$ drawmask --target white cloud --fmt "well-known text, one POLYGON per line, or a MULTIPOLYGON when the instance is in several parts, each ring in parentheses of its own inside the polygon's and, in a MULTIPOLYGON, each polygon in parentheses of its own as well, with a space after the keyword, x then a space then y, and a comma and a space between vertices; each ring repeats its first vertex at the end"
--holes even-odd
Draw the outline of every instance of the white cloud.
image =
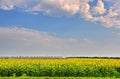
POLYGON ((120 47, 119 46, 120 42, 116 42, 110 41, 108 39, 108 41, 104 43, 105 42, 100 43, 90 40, 86 38, 81 39, 67 38, 60 38, 45 32, 42 32, 34 30, 23 28, 2 28, 1 26, 0 31, 0 56, 16 56, 20 55, 24 56, 28 55, 29 56, 105 56, 118 56, 120 51, 119 52, 120 47), (113 54, 114 52, 114 55, 113 54))
POLYGON ((73 16, 77 14, 81 16, 83 18, 90 21, 94 22, 98 22, 103 24, 104 26, 110 28, 108 27, 120 28, 120 1, 118 0, 98 0, 96 5, 91 5, 94 4, 95 0, 0 0, 0 9, 7 10, 9 10, 16 9, 16 8, 26 12, 31 12, 36 14, 40 12, 42 12, 47 15, 58 16, 73 16))
POLYGON ((0 53, 1 53, 0 55, 45 55, 43 56, 48 55, 64 55, 62 56, 66 55, 67 52, 71 53, 74 52, 78 52, 79 50, 83 50, 80 48, 85 48, 85 46, 91 44, 90 46, 93 44, 89 42, 88 42, 85 40, 81 40, 81 42, 75 39, 71 38, 59 38, 49 34, 45 32, 41 32, 33 30, 22 28, 0 28, 0 53))
POLYGON ((12 2, 11 1, 7 1, 7 4, 5 0, 1 0, 3 1, 0 1, 0 8, 6 10, 10 10, 14 8, 14 6, 12 2))
POLYGON ((107 11, 106 10, 104 6, 104 2, 103 4, 102 0, 98 0, 97 4, 94 8, 94 12, 97 14, 103 14, 107 11))

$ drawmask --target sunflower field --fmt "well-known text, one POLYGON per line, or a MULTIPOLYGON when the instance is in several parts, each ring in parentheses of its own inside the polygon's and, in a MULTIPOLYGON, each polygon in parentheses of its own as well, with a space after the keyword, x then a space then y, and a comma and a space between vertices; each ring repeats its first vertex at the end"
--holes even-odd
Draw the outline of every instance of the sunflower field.
POLYGON ((13 76, 17 77, 22 76, 42 77, 115 77, 120 78, 120 59, 108 59, 90 58, 65 58, 53 59, 37 58, 33 59, 27 58, 10 58, 6 59, 4 58, 0 58, 0 77, 9 77, 13 76))

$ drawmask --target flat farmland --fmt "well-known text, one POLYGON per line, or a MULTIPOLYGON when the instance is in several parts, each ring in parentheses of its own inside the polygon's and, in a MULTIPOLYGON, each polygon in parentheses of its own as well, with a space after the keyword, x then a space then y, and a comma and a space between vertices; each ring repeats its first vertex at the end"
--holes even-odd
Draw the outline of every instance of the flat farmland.
MULTIPOLYGON (((107 77, 108 79, 112 78, 112 79, 116 78, 120 78, 120 59, 110 59, 92 58, 57 58, 59 59, 55 58, 56 59, 44 58, 12 58, 4 59, 6 58, 1 58, 0 61, 0 79, 5 79, 5 77, 13 78, 16 77, 34 77, 36 79, 42 79, 42 78, 47 77, 57 78, 64 77, 75 77, 70 79, 73 79, 79 77, 78 79, 82 79, 84 76, 84 79, 94 79, 94 77, 99 77, 95 79, 99 79, 101 77, 104 79, 103 77, 107 77), (41 78, 38 77, 43 77, 41 78), (81 76, 82 78, 80 78, 81 76)), ((48 79, 50 78, 46 78, 48 79)))

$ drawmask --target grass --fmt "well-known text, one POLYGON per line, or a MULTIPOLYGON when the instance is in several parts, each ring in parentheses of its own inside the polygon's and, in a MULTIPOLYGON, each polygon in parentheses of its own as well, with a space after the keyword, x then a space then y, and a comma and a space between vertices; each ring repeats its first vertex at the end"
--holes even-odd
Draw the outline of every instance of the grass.
POLYGON ((0 77, 0 79, 120 79, 120 78, 107 77, 0 77))

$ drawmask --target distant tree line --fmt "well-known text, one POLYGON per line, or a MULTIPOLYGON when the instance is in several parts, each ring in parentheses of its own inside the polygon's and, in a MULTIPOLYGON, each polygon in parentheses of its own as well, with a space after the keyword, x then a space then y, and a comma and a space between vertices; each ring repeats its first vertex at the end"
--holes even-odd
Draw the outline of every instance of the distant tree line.
POLYGON ((1 56, 0 58, 6 58, 4 59, 15 58, 34 58, 32 59, 39 58, 65 58, 61 56, 1 56))
POLYGON ((15 58, 31 58, 36 59, 34 58, 38 59, 36 58, 42 58, 40 59, 45 58, 51 59, 54 58, 52 59, 63 58, 93 58, 106 59, 120 59, 120 57, 100 57, 96 56, 92 57, 81 56, 75 57, 69 57, 57 56, 1 56, 0 58, 6 58, 4 59, 15 58))
POLYGON ((106 59, 120 59, 120 57, 100 57, 96 56, 92 57, 87 57, 81 56, 83 57, 66 57, 69 58, 93 58, 106 59))

